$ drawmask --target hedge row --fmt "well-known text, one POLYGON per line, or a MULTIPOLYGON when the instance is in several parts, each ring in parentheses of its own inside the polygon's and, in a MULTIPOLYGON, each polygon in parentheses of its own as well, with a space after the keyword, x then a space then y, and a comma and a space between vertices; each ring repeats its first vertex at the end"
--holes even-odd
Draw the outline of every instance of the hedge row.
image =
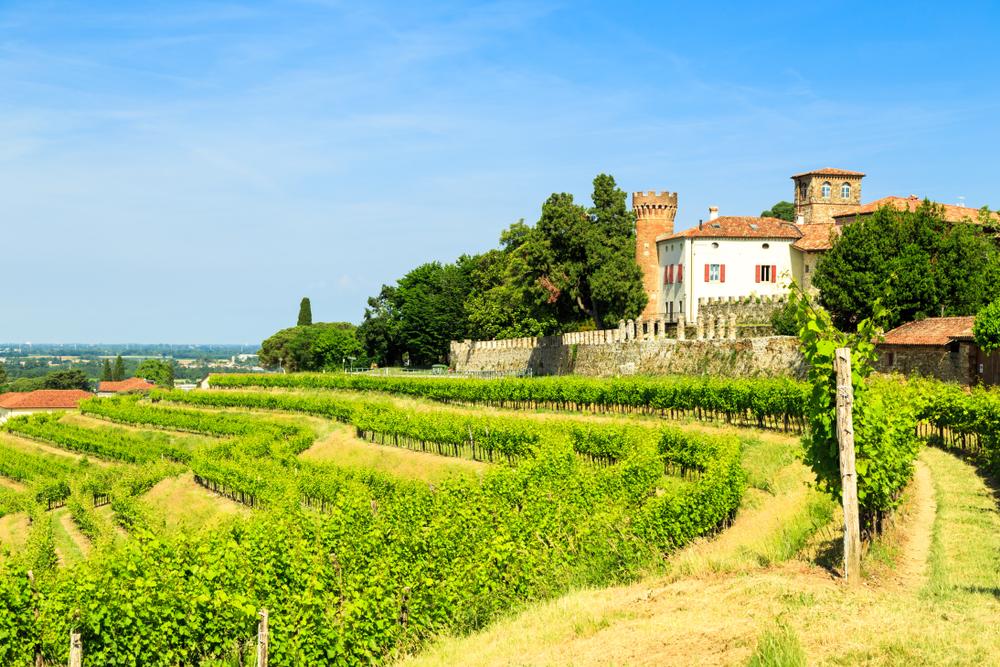
POLYGON ((337 374, 297 373, 293 374, 253 374, 211 375, 210 385, 217 388, 268 387, 302 389, 373 391, 417 397, 446 402, 474 403, 502 407, 524 407, 601 412, 688 416, 762 427, 802 430, 807 386, 789 379, 735 379, 681 376, 656 378, 637 377, 607 379, 574 377, 518 378, 487 380, 456 378, 414 378, 337 374))

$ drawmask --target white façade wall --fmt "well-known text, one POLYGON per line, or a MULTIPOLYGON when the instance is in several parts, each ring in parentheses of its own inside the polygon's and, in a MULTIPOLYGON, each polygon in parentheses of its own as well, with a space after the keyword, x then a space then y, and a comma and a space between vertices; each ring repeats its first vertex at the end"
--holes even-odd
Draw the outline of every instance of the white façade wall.
POLYGON ((677 269, 673 269, 674 282, 663 283, 660 293, 662 311, 669 313, 672 301, 675 314, 683 303, 684 317, 691 322, 696 320, 698 313, 698 299, 705 298, 787 295, 787 286, 793 275, 793 261, 795 252, 791 246, 793 241, 788 239, 687 238, 660 241, 661 282, 669 266, 680 265, 681 281, 676 281, 677 269), (772 282, 756 281, 757 266, 775 266, 777 274, 772 282), (705 265, 720 265, 719 279, 705 280, 705 265))

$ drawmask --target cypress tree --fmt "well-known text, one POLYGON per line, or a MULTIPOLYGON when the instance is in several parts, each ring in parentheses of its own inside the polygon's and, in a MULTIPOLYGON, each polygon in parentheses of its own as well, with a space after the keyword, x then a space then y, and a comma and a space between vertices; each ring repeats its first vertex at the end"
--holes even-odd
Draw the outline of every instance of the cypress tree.
POLYGON ((101 377, 101 381, 112 381, 113 375, 110 359, 105 358, 103 362, 101 377))
POLYGON ((312 317, 310 301, 308 297, 303 297, 300 303, 300 306, 297 323, 298 326, 308 326, 312 325, 312 317))
POLYGON ((112 374, 112 381, 121 381, 125 379, 125 367, 123 358, 119 354, 115 359, 112 374))

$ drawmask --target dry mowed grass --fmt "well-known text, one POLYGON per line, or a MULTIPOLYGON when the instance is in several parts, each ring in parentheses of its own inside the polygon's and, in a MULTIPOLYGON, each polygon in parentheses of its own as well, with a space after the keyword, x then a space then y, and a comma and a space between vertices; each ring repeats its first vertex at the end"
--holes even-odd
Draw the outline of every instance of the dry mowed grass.
POLYGON ((16 513, 0 517, 0 558, 3 558, 5 552, 13 553, 21 549, 25 545, 28 535, 30 527, 29 516, 25 513, 16 513))
POLYGON ((350 468, 364 468, 376 470, 396 476, 433 482, 454 476, 477 477, 488 469, 488 464, 461 458, 447 457, 400 448, 369 443, 356 437, 353 427, 328 421, 325 435, 317 440, 311 447, 299 456, 305 460, 331 463, 350 468))
POLYGON ((193 473, 189 472, 175 477, 169 477, 162 480, 142 496, 143 506, 148 510, 151 519, 159 522, 159 527, 171 532, 178 531, 188 532, 214 528, 234 517, 248 517, 251 510, 238 503, 213 493, 194 482, 193 473))

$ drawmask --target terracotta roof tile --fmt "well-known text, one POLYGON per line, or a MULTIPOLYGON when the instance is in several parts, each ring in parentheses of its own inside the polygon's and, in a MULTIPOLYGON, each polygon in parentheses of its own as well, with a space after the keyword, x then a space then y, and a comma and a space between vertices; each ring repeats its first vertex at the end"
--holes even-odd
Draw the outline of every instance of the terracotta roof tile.
POLYGON ((98 388, 98 392, 109 392, 120 393, 134 391, 147 391, 152 389, 156 386, 140 378, 130 378, 122 381, 100 381, 98 388))
POLYGON ((797 226, 790 222, 770 217, 738 216, 722 216, 713 220, 705 221, 699 226, 671 234, 659 235, 657 241, 685 238, 779 238, 798 239, 803 235, 797 226))
POLYGON ((37 390, 30 392, 11 392, 0 395, 0 407, 8 409, 73 409, 78 407, 79 402, 93 396, 90 392, 79 390, 37 390))
POLYGON ((811 223, 807 224, 796 225, 802 234, 801 238, 793 244, 794 248, 804 251, 812 251, 829 250, 832 246, 833 241, 840 234, 840 229, 836 223, 811 223))
MULTIPOLYGON (((888 206, 901 211, 916 211, 925 200, 914 195, 907 197, 889 196, 868 203, 861 206, 854 212, 838 214, 833 216, 839 223, 849 222, 853 216, 870 214, 881 208, 888 206)), ((943 209, 944 219, 949 222, 959 222, 966 221, 977 222, 979 217, 979 209, 945 204, 935 204, 943 209)), ((991 217, 1000 223, 1000 213, 992 212, 991 217)))
POLYGON ((943 346, 955 339, 971 339, 974 316, 958 316, 956 317, 943 317, 929 318, 904 324, 886 333, 882 344, 893 345, 918 345, 943 346))
POLYGON ((864 172, 846 170, 833 168, 823 168, 815 170, 804 172, 790 176, 794 179, 802 176, 811 175, 849 176, 865 176, 864 172))

